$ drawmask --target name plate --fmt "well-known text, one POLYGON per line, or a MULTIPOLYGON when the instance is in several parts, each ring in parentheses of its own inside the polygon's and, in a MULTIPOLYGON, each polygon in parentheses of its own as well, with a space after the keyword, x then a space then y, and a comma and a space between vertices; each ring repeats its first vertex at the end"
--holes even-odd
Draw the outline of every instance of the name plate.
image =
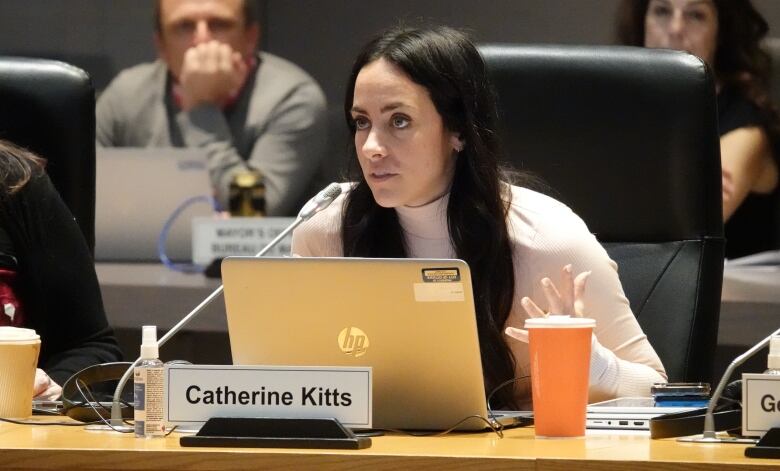
POLYGON ((771 428, 780 426, 780 375, 752 374, 742 374, 742 396, 743 400, 742 421, 742 434, 748 436, 762 436, 771 428))
POLYGON ((166 421, 171 425, 198 427, 212 417, 337 418, 343 425, 354 428, 372 428, 372 369, 368 367, 241 366, 235 365, 170 365, 165 367, 166 421))
MULTIPOLYGON (((208 217, 194 217, 192 221, 192 246, 193 262, 202 265, 207 265, 217 258, 223 258, 227 256, 254 256, 289 226, 296 219, 284 217, 236 217, 223 219, 208 217)), ((288 235, 265 255, 272 256, 283 256, 290 255, 291 235, 288 235)))

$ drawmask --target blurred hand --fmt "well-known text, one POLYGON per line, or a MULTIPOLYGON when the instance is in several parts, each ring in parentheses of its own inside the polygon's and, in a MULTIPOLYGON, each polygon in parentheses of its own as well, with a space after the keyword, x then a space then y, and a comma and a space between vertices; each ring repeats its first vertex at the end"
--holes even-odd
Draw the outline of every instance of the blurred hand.
MULTIPOLYGON (((583 272, 574 277, 572 271, 572 267, 570 264, 563 267, 561 274, 560 291, 548 277, 543 278, 540 282, 549 307, 549 313, 579 317, 584 317, 584 303, 583 298, 587 280, 591 273, 590 271, 583 272)), ((530 318, 544 317, 548 315, 532 300, 528 297, 521 298, 521 304, 530 318)), ((504 330, 507 335, 523 342, 528 342, 528 330, 512 327, 508 327, 504 330)))
POLYGON ((186 51, 179 80, 182 91, 182 106, 184 110, 189 110, 201 104, 207 103, 220 106, 239 92, 248 74, 248 68, 240 53, 232 50, 229 45, 214 40, 192 47, 186 51))
POLYGON ((55 382, 41 369, 37 368, 36 370, 35 379, 33 387, 33 398, 39 400, 48 400, 52 401, 60 398, 63 389, 55 382))

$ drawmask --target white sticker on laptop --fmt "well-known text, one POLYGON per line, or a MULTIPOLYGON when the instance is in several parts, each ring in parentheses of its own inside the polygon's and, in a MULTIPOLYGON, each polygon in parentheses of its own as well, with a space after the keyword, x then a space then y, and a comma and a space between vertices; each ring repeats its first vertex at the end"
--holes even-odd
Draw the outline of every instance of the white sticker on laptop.
POLYGON ((460 270, 456 267, 437 267, 435 268, 423 268, 421 271, 421 283, 414 283, 415 302, 461 302, 465 299, 463 283, 461 283, 460 270))
POLYGON ((465 300, 464 288, 462 283, 458 282, 449 282, 445 283, 415 283, 414 286, 415 301, 420 302, 461 302, 465 300))

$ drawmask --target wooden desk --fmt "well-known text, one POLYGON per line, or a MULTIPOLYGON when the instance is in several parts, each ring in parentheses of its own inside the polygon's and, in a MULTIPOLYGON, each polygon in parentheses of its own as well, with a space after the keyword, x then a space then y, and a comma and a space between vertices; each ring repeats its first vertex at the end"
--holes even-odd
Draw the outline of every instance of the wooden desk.
POLYGON ((356 451, 208 448, 181 448, 176 433, 164 439, 137 439, 129 434, 87 431, 80 427, 37 427, 0 423, 0 469, 34 469, 193 470, 259 469, 276 468, 294 469, 305 468, 330 469, 340 468, 407 469, 423 467, 476 469, 555 470, 627 470, 684 469, 699 470, 754 469, 780 465, 780 460, 758 460, 744 458, 744 445, 708 445, 679 443, 674 440, 652 440, 644 436, 608 435, 592 435, 578 439, 534 439, 532 428, 508 430, 502 440, 492 433, 464 434, 421 438, 394 435, 374 438, 370 449, 356 451))

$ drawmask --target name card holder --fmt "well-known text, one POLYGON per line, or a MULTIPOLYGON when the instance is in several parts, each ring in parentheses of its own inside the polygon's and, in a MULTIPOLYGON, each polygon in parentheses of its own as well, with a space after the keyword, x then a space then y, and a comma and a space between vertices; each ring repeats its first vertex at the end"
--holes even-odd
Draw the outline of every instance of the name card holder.
POLYGON ((180 439, 181 446, 201 446, 363 449, 371 445, 370 439, 355 436, 347 427, 366 429, 372 426, 372 371, 370 367, 255 366, 248 365, 167 365, 165 373, 165 416, 167 424, 185 427, 201 427, 196 436, 185 436, 180 439))
POLYGON ((742 374, 743 417, 742 424, 742 434, 749 436, 763 436, 756 445, 745 449, 745 456, 756 458, 780 458, 780 375, 754 374, 742 374))
MULTIPOLYGON (((193 262, 200 265, 207 265, 216 259, 220 259, 230 256, 254 256, 270 242, 285 230, 295 219, 286 217, 237 217, 227 218, 197 217, 192 219, 192 244, 193 262)), ((290 254, 291 236, 287 236, 275 247, 268 252, 266 256, 285 256, 290 254)))
POLYGON ((772 428, 760 439, 756 446, 748 447, 745 450, 745 456, 753 458, 766 458, 775 459, 780 458, 780 428, 772 428))
POLYGON ((181 436, 180 446, 193 447, 203 446, 212 447, 258 447, 283 448, 362 449, 371 447, 371 439, 367 437, 358 437, 350 430, 346 428, 335 418, 323 419, 273 418, 244 417, 215 417, 208 420, 195 436, 181 436))
POLYGON ((742 400, 743 404, 742 423, 742 435, 746 436, 761 437, 771 428, 780 427, 780 375, 775 375, 744 373, 742 377, 742 400))

